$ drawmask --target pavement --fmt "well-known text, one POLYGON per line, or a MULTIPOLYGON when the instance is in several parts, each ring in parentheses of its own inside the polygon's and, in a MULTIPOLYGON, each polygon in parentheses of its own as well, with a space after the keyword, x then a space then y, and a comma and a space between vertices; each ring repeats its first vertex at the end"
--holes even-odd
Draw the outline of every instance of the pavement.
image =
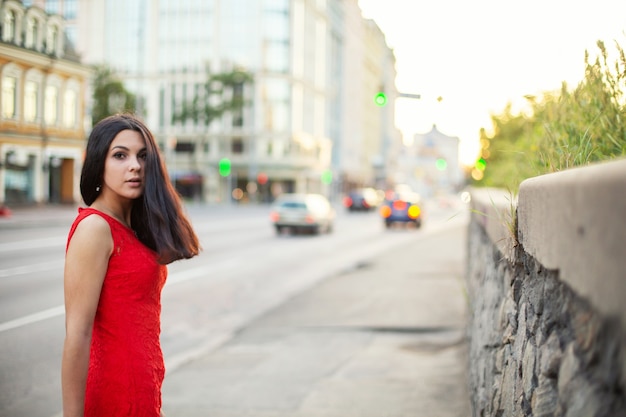
POLYGON ((466 322, 468 311, 464 274, 466 225, 460 223, 421 240, 417 231, 414 244, 401 246, 365 262, 358 268, 325 280, 250 323, 230 340, 167 373, 163 388, 163 411, 167 417, 452 417, 471 416, 467 383, 467 355, 466 322))
MULTIPOLYGON (((163 389, 163 412, 168 417, 470 417, 466 328, 468 305, 464 276, 466 257, 466 223, 457 222, 426 237, 418 231, 412 244, 404 244, 363 262, 356 268, 326 279, 251 322, 232 338, 180 364, 166 374, 163 389)), ((0 228, 34 227, 46 223, 69 224, 76 214, 76 207, 60 206, 14 209, 9 217, 0 217, 0 228)))

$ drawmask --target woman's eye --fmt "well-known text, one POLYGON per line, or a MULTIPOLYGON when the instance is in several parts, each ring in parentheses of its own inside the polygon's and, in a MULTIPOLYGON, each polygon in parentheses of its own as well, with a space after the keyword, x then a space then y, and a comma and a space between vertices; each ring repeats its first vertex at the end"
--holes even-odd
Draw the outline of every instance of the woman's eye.
POLYGON ((125 154, 118 152, 113 155, 114 158, 119 159, 123 159, 125 156, 125 154))
POLYGON ((147 156, 147 153, 141 153, 143 154, 139 154, 138 157, 139 159, 146 160, 147 156))

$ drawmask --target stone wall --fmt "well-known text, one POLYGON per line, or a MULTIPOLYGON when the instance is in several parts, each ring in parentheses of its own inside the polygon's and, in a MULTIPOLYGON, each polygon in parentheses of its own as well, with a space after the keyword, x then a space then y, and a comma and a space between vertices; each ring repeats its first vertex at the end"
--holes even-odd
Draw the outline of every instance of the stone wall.
POLYGON ((517 201, 501 190, 477 189, 472 192, 472 220, 469 227, 467 276, 471 310, 469 325, 470 347, 470 390, 474 416, 626 416, 626 328, 624 319, 626 308, 626 229, 622 207, 626 199, 626 160, 536 178, 522 184, 517 201), (610 230, 612 234, 594 246, 595 236, 604 236, 598 230, 610 230), (604 214, 592 222, 585 222, 589 211, 604 214), (586 264, 585 267, 572 268, 572 264, 586 264), (616 249, 623 256, 614 256, 616 249), (571 207, 575 203, 584 207, 571 207))

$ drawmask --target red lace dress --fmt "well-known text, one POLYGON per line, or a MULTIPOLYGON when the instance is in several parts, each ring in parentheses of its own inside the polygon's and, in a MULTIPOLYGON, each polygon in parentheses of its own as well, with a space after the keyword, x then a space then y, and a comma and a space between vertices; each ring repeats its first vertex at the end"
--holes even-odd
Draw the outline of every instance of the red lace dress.
POLYGON ((70 230, 68 244, 79 222, 89 215, 97 214, 109 223, 114 245, 103 284, 94 322, 85 400, 85 417, 159 417, 161 407, 161 388, 165 370, 160 343, 160 318, 161 308, 160 297, 167 273, 167 268, 157 262, 157 254, 142 244, 136 237, 133 231, 110 216, 91 208, 81 208, 70 230))

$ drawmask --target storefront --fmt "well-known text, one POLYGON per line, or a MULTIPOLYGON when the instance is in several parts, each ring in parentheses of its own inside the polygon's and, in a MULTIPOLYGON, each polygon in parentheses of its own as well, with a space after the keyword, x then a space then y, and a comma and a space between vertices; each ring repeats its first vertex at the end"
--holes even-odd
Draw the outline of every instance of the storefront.
POLYGON ((196 172, 179 171, 171 174, 171 180, 176 190, 181 197, 187 200, 199 201, 203 201, 203 179, 202 175, 196 172))
POLYGON ((43 203, 52 203, 73 204, 80 200, 80 193, 78 187, 78 173, 76 167, 76 162, 80 157, 80 151, 75 149, 61 148, 43 151, 39 147, 17 146, 12 146, 7 150, 0 147, 0 205, 13 206, 19 206, 43 203))
POLYGON ((4 172, 3 190, 4 196, 4 201, 6 205, 20 205, 31 204, 35 202, 35 156, 13 150, 5 153, 3 166, 4 172))

